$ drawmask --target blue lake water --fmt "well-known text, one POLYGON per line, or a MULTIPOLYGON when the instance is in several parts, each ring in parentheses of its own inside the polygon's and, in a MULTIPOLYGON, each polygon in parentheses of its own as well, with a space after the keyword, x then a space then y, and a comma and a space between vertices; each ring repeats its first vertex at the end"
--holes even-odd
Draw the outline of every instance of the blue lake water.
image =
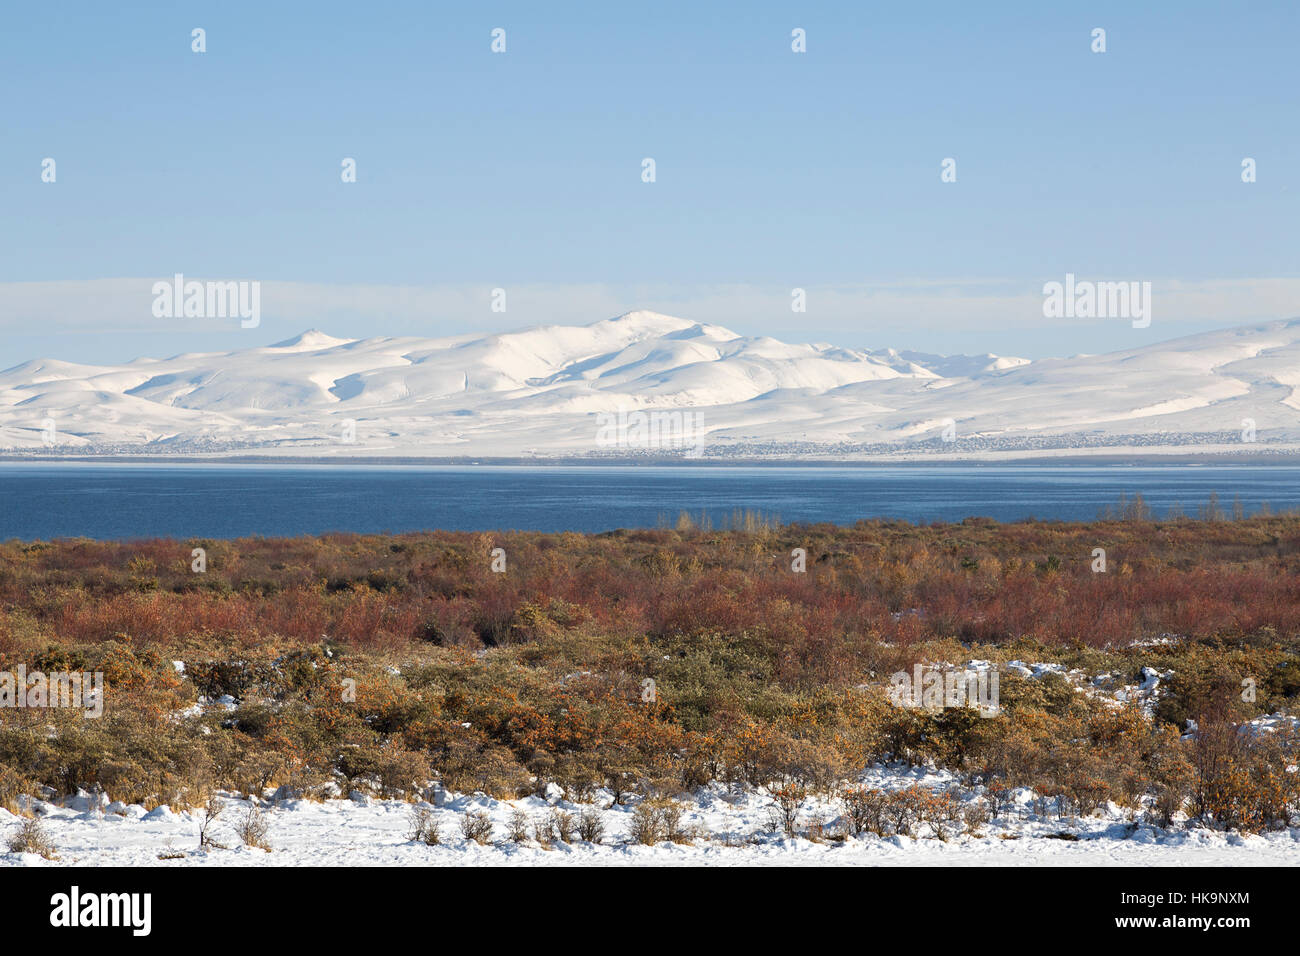
POLYGON ((1237 496, 1250 514, 1266 502, 1275 510, 1300 509, 1300 467, 1191 465, 1134 466, 887 466, 855 467, 441 466, 123 465, 0 463, 0 539, 187 537, 280 536, 340 531, 485 530, 595 531, 671 525, 682 510, 722 528, 736 509, 752 509, 788 522, 849 523, 878 516, 919 522, 954 521, 977 515, 1008 521, 1026 518, 1090 521, 1124 494, 1140 493, 1159 516, 1176 502, 1192 517, 1213 492, 1227 510, 1237 496))

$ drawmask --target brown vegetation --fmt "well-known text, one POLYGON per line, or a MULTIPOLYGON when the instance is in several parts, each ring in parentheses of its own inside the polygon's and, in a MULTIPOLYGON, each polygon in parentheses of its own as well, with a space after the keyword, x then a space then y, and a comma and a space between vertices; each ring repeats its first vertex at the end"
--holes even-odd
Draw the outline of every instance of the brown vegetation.
MULTIPOLYGON (((998 815, 998 788, 1032 786, 1065 812, 1086 814, 1109 800, 1170 820, 1185 811, 1216 825, 1255 830, 1280 824, 1296 810, 1295 754, 1285 737, 1239 734, 1243 720, 1295 707, 1300 675, 1300 518, 1277 515, 1246 520, 966 523, 920 527, 900 522, 722 531, 693 529, 580 534, 423 534, 217 541, 57 542, 0 544, 0 670, 103 670, 107 689, 106 715, 96 721, 71 710, 0 710, 0 806, 43 787, 60 795, 99 785, 119 801, 202 806, 215 788, 257 794, 281 784, 309 795, 328 784, 414 798, 433 777, 449 788, 513 799, 557 782, 572 794, 642 795, 645 837, 675 839, 671 796, 713 781, 769 787, 778 795, 781 828, 794 832, 799 812, 779 795, 830 791, 874 759, 933 760, 988 786, 989 813, 998 815), (923 660, 961 663, 972 658, 1052 661, 1136 684, 1144 666, 1171 672, 1151 721, 1134 706, 1115 708, 1055 678, 1001 677, 1002 714, 986 720, 965 709, 933 713, 894 708, 881 693, 889 674, 923 660), (200 697, 231 696, 234 709, 178 716, 200 697), (499 546, 508 553, 508 572, 492 573, 490 551, 499 546), (207 550, 207 573, 190 572, 190 551, 207 550), (806 573, 790 570, 794 548, 807 549, 806 573), (1094 548, 1107 551, 1107 573, 1092 572, 1094 548), (1181 740, 1188 719, 1200 721, 1200 736, 1181 740), (1167 645, 1129 646, 1162 635, 1178 636, 1167 645)), ((952 808, 856 792, 845 803, 853 832, 943 832, 952 808)), ((579 821, 547 821, 543 828, 553 840, 572 840, 579 821)), ((489 838, 467 817, 467 839, 489 838)))

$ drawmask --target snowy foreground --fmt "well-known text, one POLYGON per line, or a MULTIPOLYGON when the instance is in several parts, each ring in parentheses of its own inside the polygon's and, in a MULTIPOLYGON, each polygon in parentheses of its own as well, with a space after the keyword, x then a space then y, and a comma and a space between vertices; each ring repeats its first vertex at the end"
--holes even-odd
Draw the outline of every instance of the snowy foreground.
MULTIPOLYGON (((772 801, 762 793, 730 793, 720 787, 695 794, 682 821, 700 832, 692 844, 635 845, 627 839, 634 806, 605 809, 603 843, 556 843, 548 851, 532 840, 517 844, 507 840, 507 820, 517 807, 538 820, 555 807, 577 813, 592 806, 569 803, 557 794, 506 802, 481 795, 447 795, 437 806, 363 797, 317 801, 292 799, 263 803, 269 826, 270 852, 242 845, 235 828, 251 804, 232 798, 211 831, 212 838, 232 849, 199 849, 199 810, 175 813, 165 806, 152 811, 82 796, 63 806, 32 804, 59 856, 50 862, 34 854, 0 853, 0 865, 84 866, 508 865, 1027 865, 1069 866, 1206 865, 1243 866, 1300 864, 1300 828, 1252 837, 1198 829, 1164 831, 1132 822, 1130 812, 1112 805, 1090 819, 1073 820, 1038 814, 1033 793, 1018 792, 1015 807, 981 828, 981 836, 953 835, 947 839, 868 836, 821 842, 775 836, 768 816, 772 801), (495 823, 491 844, 483 845, 464 839, 459 825, 466 810, 484 810, 495 823), (430 846, 408 839, 414 808, 428 809, 440 823, 442 845, 430 846)), ((863 775, 863 782, 873 787, 946 786, 950 776, 919 768, 877 767, 863 775)), ((803 816, 835 823, 840 808, 808 801, 803 816)), ((6 842, 23 820, 0 809, 0 839, 6 842)), ((598 792, 597 806, 609 806, 609 796, 598 792)))

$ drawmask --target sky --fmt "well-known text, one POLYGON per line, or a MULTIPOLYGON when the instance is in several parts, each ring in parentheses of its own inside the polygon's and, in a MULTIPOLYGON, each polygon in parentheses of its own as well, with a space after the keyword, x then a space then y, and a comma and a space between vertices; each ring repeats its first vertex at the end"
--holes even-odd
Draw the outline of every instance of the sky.
POLYGON ((334 336, 438 335, 593 321, 642 308, 794 341, 1037 357, 1130 348, 1207 329, 1300 316, 1300 3, 1251 3, 610 3, 224 2, 9 4, 0 16, 0 210, 0 367, 42 355, 92 363, 266 345, 314 326, 334 336), (179 273, 190 279, 258 281, 260 324, 244 329, 237 319, 155 317, 152 284, 179 273), (1045 318, 1043 284, 1065 278, 1152 282, 1152 321, 1045 318), (805 289, 806 312, 792 311, 792 289, 805 289), (1243 159, 1255 160, 1256 182, 1242 182, 1243 159), (944 160, 955 159, 956 182, 941 181, 944 160), (356 182, 341 181, 346 158, 356 160, 356 182), (792 30, 804 30, 806 53, 792 50, 792 30), (492 311, 494 288, 505 290, 505 313, 492 311), (206 52, 192 50, 194 28, 204 29, 206 52), (45 159, 55 160, 55 182, 42 182, 45 159), (505 52, 491 51, 496 28, 505 31, 505 52), (1105 29, 1105 52, 1094 52, 1094 29, 1105 29), (655 160, 654 182, 643 181, 644 159, 655 160))

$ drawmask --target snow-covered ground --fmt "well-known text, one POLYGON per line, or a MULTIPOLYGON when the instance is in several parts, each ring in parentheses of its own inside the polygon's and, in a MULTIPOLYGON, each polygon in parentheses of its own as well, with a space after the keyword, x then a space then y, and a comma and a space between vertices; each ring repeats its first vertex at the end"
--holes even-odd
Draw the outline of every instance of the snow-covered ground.
MULTIPOLYGON (((480 795, 446 795, 437 805, 360 797, 320 801, 289 799, 267 810, 270 852, 243 846, 234 829, 251 804, 232 798, 211 831, 212 838, 232 849, 199 849, 199 810, 176 813, 165 807, 149 813, 139 806, 105 808, 101 800, 71 799, 68 806, 33 805, 59 855, 53 862, 32 854, 0 854, 0 865, 83 866, 504 865, 947 865, 1300 865, 1300 828, 1254 836, 1197 829, 1160 830, 1134 821, 1130 812, 1111 805, 1088 819, 1057 819, 1027 791, 1015 791, 1012 808, 972 834, 950 835, 948 839, 866 836, 820 842, 775 836, 768 816, 772 801, 760 791, 731 792, 719 787, 699 792, 687 804, 682 826, 700 830, 691 844, 637 845, 627 839, 635 804, 609 809, 610 795, 598 792, 595 804, 573 804, 554 793, 550 801, 535 797, 506 802, 480 795), (516 807, 538 820, 556 808, 576 813, 600 807, 606 832, 600 845, 577 841, 544 849, 531 839, 518 845, 506 839, 507 822, 516 807), (485 812, 495 824, 491 843, 484 846, 461 837, 460 822, 466 810, 485 812), (425 808, 439 821, 442 845, 428 846, 408 838, 415 807, 425 808)), ((900 766, 870 768, 861 779, 867 785, 890 790, 914 785, 942 789, 953 781, 947 773, 900 766)), ((835 803, 808 801, 800 820, 834 822, 841 811, 835 803)), ((0 809, 0 839, 6 840, 20 827, 22 819, 0 809)))
MULTIPOLYGON (((766 791, 715 785, 679 798, 687 842, 640 845, 630 835, 638 798, 614 807, 611 793, 598 789, 587 803, 573 802, 553 783, 545 795, 504 802, 485 795, 448 793, 431 780, 424 793, 434 802, 379 799, 354 791, 350 798, 304 799, 281 788, 256 802, 267 823, 270 851, 244 846, 236 830, 254 804, 240 794, 223 795, 224 810, 208 833, 222 848, 200 848, 201 809, 180 811, 112 802, 110 794, 80 794, 57 803, 24 798, 23 810, 39 819, 59 858, 0 852, 0 865, 38 866, 553 865, 1054 865, 1058 866, 1215 865, 1300 865, 1300 827, 1255 836, 1187 826, 1184 819, 1168 830, 1151 826, 1139 812, 1110 803, 1089 817, 1059 816, 1053 803, 1024 788, 1011 791, 999 816, 982 823, 949 822, 942 841, 924 824, 913 829, 922 836, 785 838, 772 820, 774 801, 766 791), (555 841, 544 849, 532 835, 521 844, 508 839, 510 818, 520 809, 536 824, 557 809, 575 816, 598 810, 605 832, 599 843, 555 841), (466 811, 486 814, 494 827, 489 843, 481 844, 462 837, 461 824, 466 811), (411 839, 413 815, 425 811, 437 821, 441 842, 434 847, 411 839)), ((1053 663, 1013 660, 1002 668, 1033 680, 1056 674, 1079 692, 1114 705, 1136 701, 1148 715, 1163 692, 1161 682, 1173 673, 1142 667, 1140 684, 1130 684, 1053 663)), ((874 765, 861 773, 856 784, 888 792, 914 787, 953 794, 961 807, 988 806, 983 787, 957 788, 958 779, 946 770, 895 763, 874 765)), ((798 810, 798 831, 820 822, 828 834, 844 834, 843 804, 833 798, 811 797, 798 810)), ((1297 728, 1299 718, 1278 712, 1243 724, 1242 733, 1270 733, 1297 728)), ((175 717, 233 708, 233 698, 201 699, 175 717)), ((0 808, 0 848, 22 827, 24 819, 0 808)), ((970 660, 965 667, 977 671, 994 666, 988 660, 970 660)))

